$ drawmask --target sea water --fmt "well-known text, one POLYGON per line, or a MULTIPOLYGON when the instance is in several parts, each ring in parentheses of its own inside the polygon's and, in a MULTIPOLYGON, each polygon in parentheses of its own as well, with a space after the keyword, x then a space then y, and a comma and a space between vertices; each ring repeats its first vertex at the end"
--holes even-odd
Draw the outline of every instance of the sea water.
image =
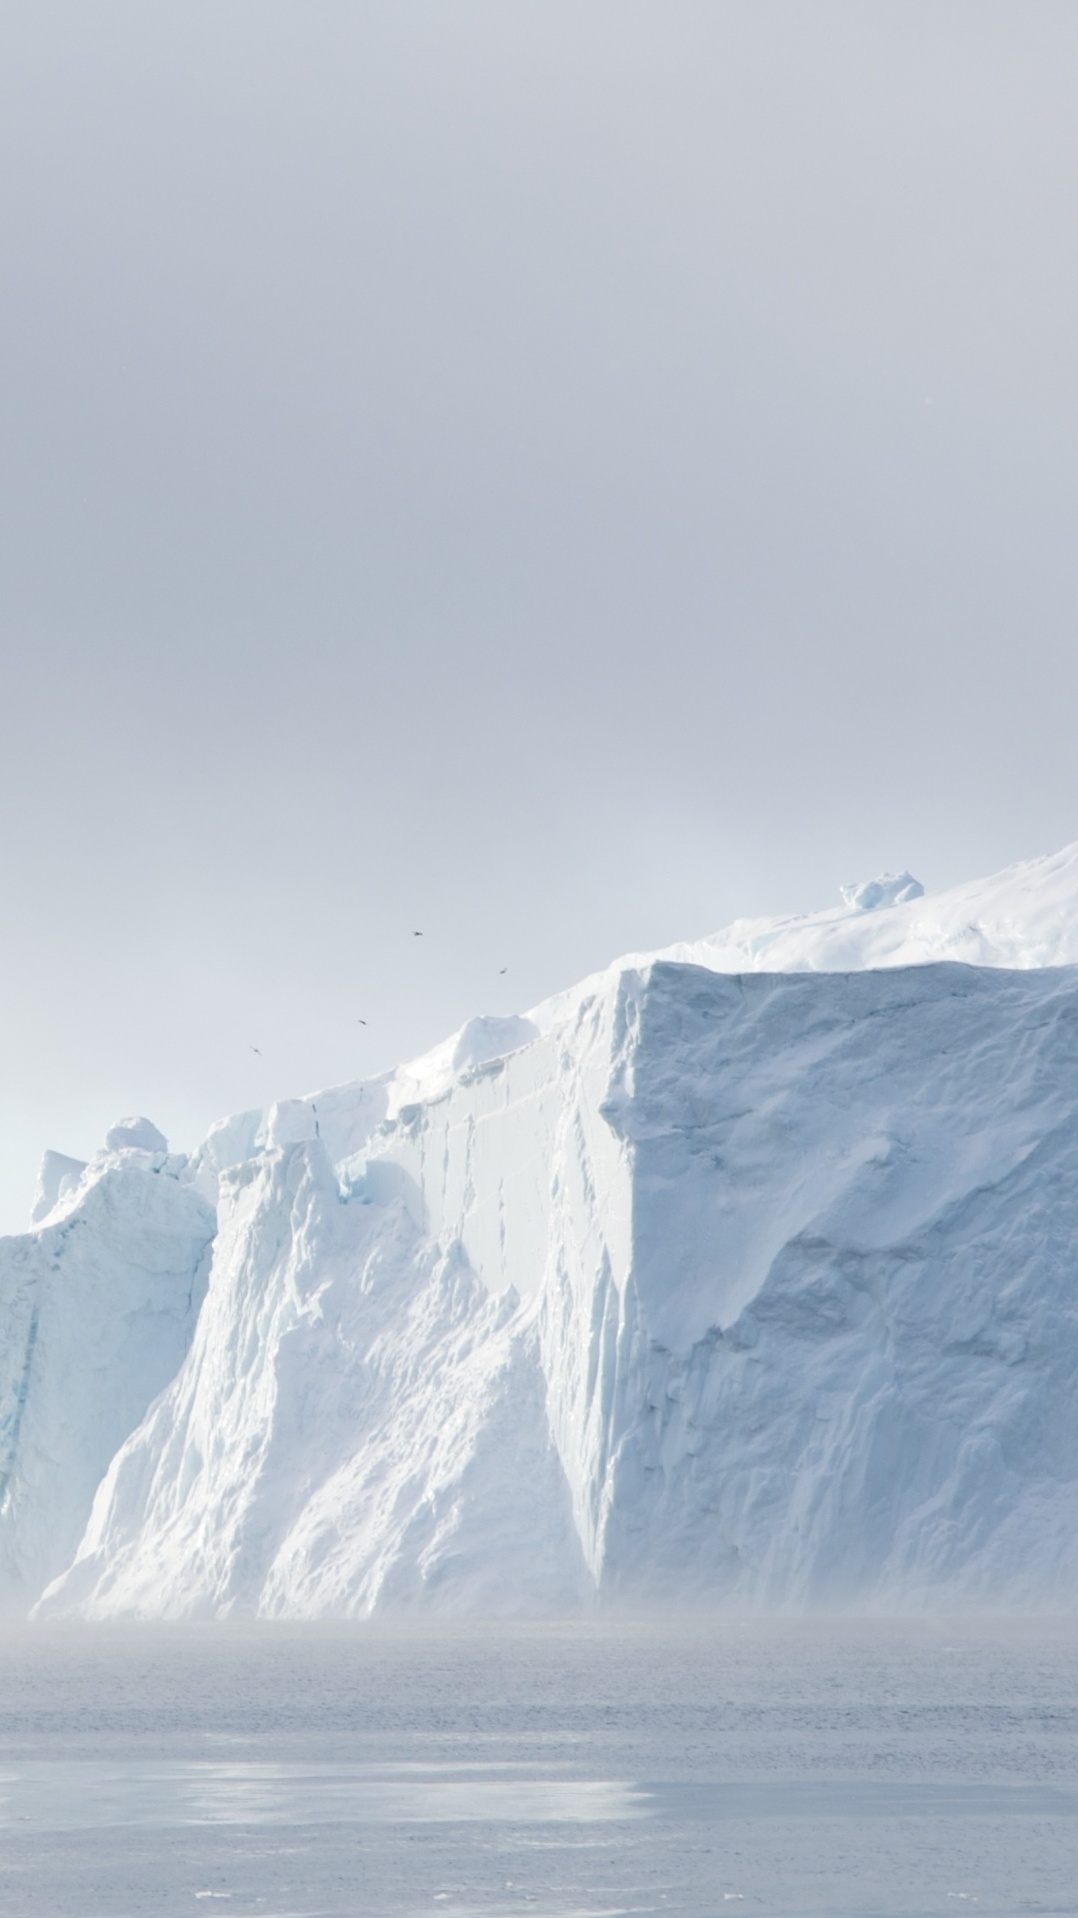
POLYGON ((0 1910, 6 1918, 168 1918, 210 1913, 281 1918, 398 1918, 398 1914, 682 1914, 867 1915, 1078 1913, 1078 1626, 1053 1619, 693 1619, 561 1623, 10 1628, 0 1642, 0 1910))

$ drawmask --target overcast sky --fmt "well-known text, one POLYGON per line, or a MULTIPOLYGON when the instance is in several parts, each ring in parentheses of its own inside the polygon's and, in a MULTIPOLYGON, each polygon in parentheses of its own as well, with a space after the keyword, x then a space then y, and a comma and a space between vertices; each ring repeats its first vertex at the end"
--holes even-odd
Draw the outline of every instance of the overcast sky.
POLYGON ((763 0, 292 0, 8 0, 0 15, 0 500, 2 994, 0 1227, 21 1228, 43 1146, 87 1156, 119 1112, 145 1111, 183 1148, 219 1113, 377 1070, 424 1048, 476 1011, 520 1009, 622 951, 707 932, 737 915, 827 905, 842 881, 901 865, 939 886, 1078 838, 1078 282, 1078 7, 1037 2, 763 0))

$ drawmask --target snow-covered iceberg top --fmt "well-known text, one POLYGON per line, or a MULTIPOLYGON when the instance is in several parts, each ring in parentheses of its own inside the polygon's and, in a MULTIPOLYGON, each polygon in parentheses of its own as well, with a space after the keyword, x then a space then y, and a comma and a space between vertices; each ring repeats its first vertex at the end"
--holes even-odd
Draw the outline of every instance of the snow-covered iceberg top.
POLYGON ((627 966, 639 967, 659 959, 698 965, 720 972, 852 971, 952 961, 974 965, 1019 969, 1078 964, 1078 841, 1056 853, 1013 865, 994 875, 928 894, 908 872, 841 887, 842 905, 807 914, 740 920, 702 939, 677 942, 654 952, 628 954, 614 965, 533 1008, 528 1016, 543 1030, 569 1016, 582 997, 627 966))
MULTIPOLYGON (((647 952, 632 953, 518 1016, 478 1015, 428 1052, 376 1077, 280 1102, 266 1112, 248 1111, 220 1119, 190 1159, 171 1154, 168 1165, 213 1201, 221 1172, 264 1148, 320 1137, 335 1164, 357 1158, 379 1126, 417 1104, 443 1096, 468 1073, 491 1068, 562 1024, 572 1023, 584 1001, 609 988, 623 972, 669 960, 721 972, 855 971, 948 961, 1021 970, 1078 963, 1078 846, 1076 842, 1057 853, 1014 865, 997 874, 928 895, 908 870, 841 886, 841 905, 808 914, 737 920, 717 933, 647 952)), ((88 1167, 52 1149, 45 1154, 33 1211, 34 1224, 69 1206, 88 1167)), ((168 1153, 165 1139, 147 1118, 120 1119, 90 1167, 94 1172, 123 1149, 168 1153)))

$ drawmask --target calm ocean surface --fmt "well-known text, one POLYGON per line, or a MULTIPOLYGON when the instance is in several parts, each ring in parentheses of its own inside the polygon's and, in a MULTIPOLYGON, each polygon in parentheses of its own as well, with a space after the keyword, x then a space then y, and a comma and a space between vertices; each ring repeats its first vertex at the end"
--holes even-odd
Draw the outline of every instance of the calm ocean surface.
POLYGON ((8 1628, 0 1641, 0 1911, 4 1918, 160 1918, 214 1912, 270 1918, 398 1918, 398 1914, 734 1914, 978 1914, 1078 1913, 1078 1625, 1071 1622, 950 1620, 618 1623, 535 1625, 8 1628))

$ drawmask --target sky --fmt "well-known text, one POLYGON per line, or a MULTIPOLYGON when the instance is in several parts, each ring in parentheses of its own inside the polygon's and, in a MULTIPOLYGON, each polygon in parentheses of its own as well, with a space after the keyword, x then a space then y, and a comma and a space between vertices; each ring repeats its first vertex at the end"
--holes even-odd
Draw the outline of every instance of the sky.
POLYGON ((88 1157, 119 1114, 144 1111, 184 1150, 221 1114, 381 1070, 426 1048, 475 1013, 520 1010, 615 956, 711 931, 735 917, 837 903, 839 883, 904 866, 936 888, 1078 838, 1078 354, 1078 11, 1069 0, 648 0, 8 0, 0 15, 0 1229, 23 1230, 43 1147, 88 1157))

